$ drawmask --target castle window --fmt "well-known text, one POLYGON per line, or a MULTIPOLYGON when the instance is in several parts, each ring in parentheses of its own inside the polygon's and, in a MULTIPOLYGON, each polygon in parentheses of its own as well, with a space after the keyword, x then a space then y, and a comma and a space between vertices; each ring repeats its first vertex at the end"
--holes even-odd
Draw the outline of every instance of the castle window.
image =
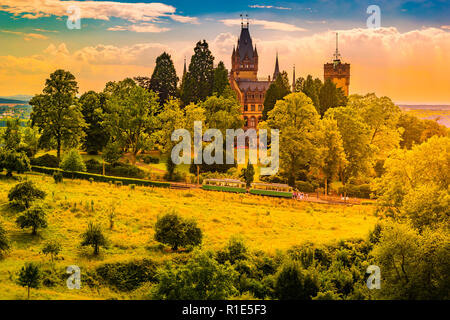
POLYGON ((255 105, 251 105, 251 111, 255 111, 255 105))
POLYGON ((244 110, 245 112, 248 111, 248 105, 244 105, 244 110))
POLYGON ((258 111, 263 111, 263 106, 262 105, 258 105, 258 111))
POLYGON ((254 128, 256 127, 256 118, 253 116, 250 118, 249 127, 254 128))

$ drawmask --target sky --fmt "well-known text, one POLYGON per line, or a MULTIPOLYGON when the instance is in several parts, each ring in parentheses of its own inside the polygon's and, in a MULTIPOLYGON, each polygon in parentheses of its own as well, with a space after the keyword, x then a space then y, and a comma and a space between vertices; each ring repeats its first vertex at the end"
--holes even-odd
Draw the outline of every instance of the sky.
POLYGON ((171 55, 180 77, 182 72, 184 58, 189 63, 196 41, 206 39, 217 63, 222 60, 230 68, 232 51, 240 32, 240 14, 249 16, 250 32, 259 54, 259 77, 264 78, 273 73, 277 51, 279 56, 280 68, 287 71, 291 80, 294 64, 297 77, 310 74, 323 80, 323 64, 332 60, 335 49, 335 33, 339 32, 339 48, 343 62, 351 63, 350 93, 364 94, 373 92, 380 96, 387 96, 399 104, 450 104, 450 0, 427 1, 419 0, 364 1, 360 0, 338 1, 268 1, 258 0, 196 1, 162 0, 158 3, 144 0, 76 1, 50 0, 0 0, 0 96, 41 94, 46 78, 57 69, 64 69, 73 73, 78 81, 80 94, 90 90, 101 91, 107 82, 138 76, 151 76, 156 57, 165 51, 171 55), (367 12, 369 5, 377 5, 380 10, 380 26, 370 28, 374 12, 367 12), (80 29, 67 27, 75 25, 73 18, 76 12, 80 13, 80 29))

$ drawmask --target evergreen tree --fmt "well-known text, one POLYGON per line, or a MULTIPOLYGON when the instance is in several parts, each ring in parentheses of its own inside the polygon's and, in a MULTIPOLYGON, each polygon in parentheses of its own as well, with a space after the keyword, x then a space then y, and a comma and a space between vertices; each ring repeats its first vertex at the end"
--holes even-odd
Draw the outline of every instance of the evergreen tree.
POLYGON ((64 158, 60 166, 63 170, 67 171, 72 172, 72 176, 73 178, 73 173, 77 171, 86 171, 86 167, 82 158, 78 151, 74 149, 72 149, 64 158))
POLYGON ((241 178, 243 178, 245 180, 247 188, 249 188, 254 180, 255 171, 254 168, 253 164, 249 163, 248 162, 247 168, 242 169, 241 178))
POLYGON ((17 119, 8 119, 6 122, 6 129, 3 135, 3 139, 5 144, 4 147, 6 149, 13 150, 17 150, 21 141, 20 126, 20 121, 17 117, 17 119))
POLYGON ((264 108, 262 114, 263 120, 268 120, 268 112, 273 109, 277 101, 282 99, 290 93, 290 87, 288 78, 287 74, 284 70, 283 72, 279 74, 275 82, 270 85, 268 90, 266 93, 264 103, 264 108))
POLYGON ((27 288, 27 295, 29 300, 30 298, 30 289, 33 288, 38 288, 40 285, 42 276, 41 272, 39 268, 36 264, 32 263, 27 263, 21 268, 17 282, 20 285, 27 288))
POLYGON ((312 76, 308 75, 303 85, 303 89, 302 92, 306 94, 312 101, 314 106, 316 109, 319 114, 320 112, 320 102, 319 97, 320 87, 317 87, 318 83, 318 81, 313 80, 312 76))
POLYGON ((99 253, 99 249, 101 246, 106 247, 107 245, 107 240, 102 231, 100 226, 91 222, 88 226, 87 230, 82 234, 82 238, 83 240, 81 244, 81 246, 92 246, 94 249, 94 255, 98 255, 99 253))
POLYGON ((87 126, 84 130, 86 136, 83 145, 83 149, 90 154, 98 154, 106 144, 108 141, 109 137, 108 133, 102 124, 104 108, 103 99, 101 99, 101 95, 93 91, 90 91, 85 93, 80 97, 81 111, 87 126))
POLYGON ((218 65, 214 70, 214 79, 213 90, 213 94, 215 94, 218 96, 222 96, 224 93, 226 88, 230 87, 229 81, 228 78, 228 71, 225 67, 224 63, 221 60, 218 65))
POLYGON ((184 105, 187 105, 192 102, 204 101, 208 96, 212 95, 213 89, 214 73, 213 63, 214 59, 207 43, 204 39, 203 42, 199 41, 194 49, 194 54, 189 65, 189 70, 184 77, 181 92, 181 99, 184 105))
MULTIPOLYGON (((167 102, 170 97, 177 97, 177 84, 179 80, 177 76, 175 68, 171 56, 165 52, 156 58, 156 65, 154 69, 153 73, 148 84, 148 89, 158 94, 159 98, 159 102, 161 106, 167 102)), ((144 79, 142 78, 135 78, 138 79, 144 79)))

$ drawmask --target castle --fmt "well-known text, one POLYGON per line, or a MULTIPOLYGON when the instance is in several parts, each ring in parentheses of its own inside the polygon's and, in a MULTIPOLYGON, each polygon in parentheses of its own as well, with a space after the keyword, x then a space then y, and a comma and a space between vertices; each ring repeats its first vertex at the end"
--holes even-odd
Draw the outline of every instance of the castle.
MULTIPOLYGON (((265 95, 271 83, 275 81, 280 72, 279 68, 278 53, 276 57, 274 73, 273 72, 272 81, 270 75, 267 80, 258 80, 258 65, 259 59, 256 44, 254 47, 249 30, 248 19, 246 24, 241 20, 241 32, 237 43, 237 47, 233 47, 231 62, 231 69, 229 79, 231 88, 236 92, 241 108, 241 113, 244 120, 244 129, 256 128, 259 122, 262 121, 262 113, 264 106, 265 95)), ((340 55, 336 46, 335 60, 331 63, 324 64, 324 80, 330 79, 348 95, 349 91, 350 75, 350 65, 341 63, 340 55)), ((295 65, 294 70, 292 89, 295 90, 295 65)))

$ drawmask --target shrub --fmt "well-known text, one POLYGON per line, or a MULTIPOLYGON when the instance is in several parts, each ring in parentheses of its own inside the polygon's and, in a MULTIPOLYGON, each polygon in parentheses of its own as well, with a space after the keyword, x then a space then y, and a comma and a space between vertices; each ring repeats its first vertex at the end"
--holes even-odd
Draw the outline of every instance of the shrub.
POLYGON ((61 250, 61 246, 59 242, 55 241, 48 241, 44 246, 42 250, 42 254, 43 252, 45 255, 49 254, 51 258, 52 263, 54 260, 60 252, 61 250))
POLYGON ((123 185, 124 184, 120 181, 116 181, 115 183, 116 187, 122 187, 123 185))
POLYGON ((313 297, 316 296, 319 290, 317 279, 311 274, 307 270, 303 270, 298 262, 294 261, 289 261, 284 264, 276 275, 274 291, 276 297, 282 300, 309 300, 313 297))
POLYGON ((4 229, 2 224, 0 222, 0 257, 2 257, 4 253, 8 251, 10 248, 9 240, 6 234, 6 230, 4 229))
POLYGON ((104 236, 100 226, 90 222, 87 229, 82 235, 82 240, 81 245, 84 246, 92 246, 94 249, 94 255, 98 255, 99 253, 99 248, 102 247, 107 247, 107 240, 105 236, 104 236))
POLYGON ((295 185, 296 189, 300 191, 301 192, 313 193, 315 191, 315 187, 310 183, 306 181, 297 181, 295 185))
POLYGON ((32 235, 37 235, 37 228, 47 228, 46 214, 45 210, 40 206, 33 206, 25 211, 23 214, 16 219, 16 222, 21 229, 29 227, 33 228, 32 229, 32 235))
POLYGON ((6 169, 8 177, 12 177, 12 174, 14 171, 20 174, 31 170, 30 162, 28 158, 25 153, 19 153, 15 151, 11 150, 0 150, 0 171, 6 169))
POLYGON ((32 158, 30 162, 31 162, 31 165, 42 166, 44 167, 57 168, 59 167, 59 161, 57 157, 53 155, 47 154, 45 154, 41 156, 36 158, 32 158))
MULTIPOLYGON (((145 171, 133 165, 119 162, 116 162, 112 164, 106 163, 104 164, 105 170, 105 175, 119 176, 137 178, 141 178, 145 177, 145 171)), ((103 164, 98 161, 94 159, 92 159, 85 162, 87 172, 99 174, 103 174, 103 164)))
POLYGON ((55 183, 62 183, 63 181, 63 176, 61 172, 59 171, 54 171, 53 174, 53 176, 55 183))
POLYGON ((130 184, 129 186, 131 190, 135 190, 136 185, 134 184, 130 184))
POLYGON ((232 237, 228 242, 225 248, 217 252, 217 260, 222 264, 228 261, 232 264, 240 260, 244 260, 248 258, 248 250, 243 239, 239 237, 232 237))
POLYGON ((155 240, 162 243, 170 245, 173 250, 177 250, 181 246, 193 246, 200 245, 202 240, 202 233, 201 229, 197 227, 197 223, 192 220, 186 220, 182 218, 175 212, 170 212, 158 218, 155 227, 155 240))
POLYGON ((81 156, 77 150, 73 149, 67 153, 62 161, 60 166, 63 170, 67 171, 74 172, 86 171, 86 167, 83 161, 81 156))
POLYGON ((42 276, 39 268, 36 264, 32 263, 26 263, 21 269, 19 273, 18 280, 18 284, 22 286, 27 288, 28 298, 29 300, 30 298, 30 289, 33 288, 38 288, 40 285, 42 276))
POLYGON ((97 275, 103 279, 108 284, 122 291, 131 291, 136 289, 146 282, 156 282, 156 273, 157 265, 152 260, 144 259, 143 260, 137 261, 114 263, 109 263, 102 265, 96 269, 97 275))
POLYGON ((154 290, 153 295, 153 299, 182 300, 224 300, 239 293, 234 286, 238 274, 230 266, 219 264, 208 252, 196 252, 193 257, 187 263, 176 266, 171 262, 167 264, 165 268, 160 270, 157 276, 158 282, 154 290))
POLYGON ((22 208, 29 208, 32 202, 38 199, 45 199, 46 193, 36 187, 32 181, 28 181, 16 184, 9 192, 8 195, 8 199, 11 205, 16 205, 22 208))
POLYGON ((94 180, 91 176, 88 181, 92 184, 94 181, 94 180))
POLYGON ((122 151, 118 142, 110 142, 103 148, 102 152, 102 156, 104 160, 110 163, 114 163, 118 161, 122 155, 122 151))

